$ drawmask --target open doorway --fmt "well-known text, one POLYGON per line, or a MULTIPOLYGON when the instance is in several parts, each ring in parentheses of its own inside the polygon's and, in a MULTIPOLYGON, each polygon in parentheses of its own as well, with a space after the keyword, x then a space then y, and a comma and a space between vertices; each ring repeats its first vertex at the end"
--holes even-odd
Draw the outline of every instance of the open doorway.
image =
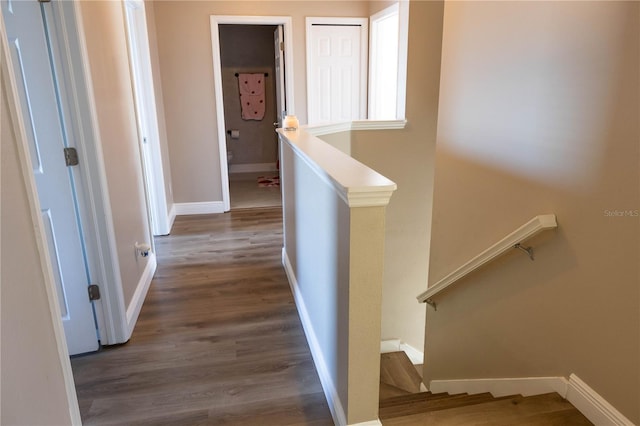
POLYGON ((279 183, 278 150, 278 139, 273 126, 279 121, 278 106, 280 102, 276 84, 280 76, 276 69, 276 50, 280 48, 274 40, 278 38, 279 26, 273 25, 262 25, 224 24, 219 26, 220 48, 224 108, 227 161, 229 173, 230 209, 281 206, 281 200, 279 183))
POLYGON ((294 115, 293 92, 292 21, 290 17, 231 16, 211 16, 211 29, 218 132, 218 140, 224 210, 281 205, 278 178, 277 138, 275 128, 285 110, 294 115), (240 101, 242 76, 254 76, 253 84, 262 85, 258 92, 264 91, 264 110, 243 111, 240 101))

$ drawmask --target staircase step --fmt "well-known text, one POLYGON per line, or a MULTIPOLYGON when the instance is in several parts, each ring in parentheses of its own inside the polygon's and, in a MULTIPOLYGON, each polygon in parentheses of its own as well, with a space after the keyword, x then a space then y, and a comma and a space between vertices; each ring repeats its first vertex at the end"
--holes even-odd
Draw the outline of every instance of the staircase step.
POLYGON ((426 399, 433 400, 450 397, 451 395, 445 392, 439 393, 434 394, 430 392, 422 392, 418 393, 407 394, 402 396, 398 396, 386 398, 380 398, 380 402, 379 404, 380 408, 384 408, 393 406, 410 404, 415 401, 422 401, 426 399))
POLYGON ((405 390, 399 388, 395 386, 384 383, 380 383, 380 389, 379 400, 383 400, 413 395, 405 390))
POLYGON ((534 414, 518 420, 518 426, 537 426, 541 425, 550 426, 564 426, 568 425, 575 426, 583 426, 594 425, 581 413, 575 407, 571 406, 563 410, 534 414))
POLYGON ((421 387, 422 383, 422 379, 408 357, 404 352, 400 351, 381 354, 380 373, 380 382, 397 387, 411 393, 417 393, 425 389, 421 387))
POLYGON ((432 399, 426 398, 419 400, 408 401, 404 404, 397 403, 391 406, 381 407, 379 411, 379 415, 380 419, 386 419, 416 414, 471 406, 496 401, 515 398, 512 396, 495 398, 489 393, 481 393, 472 395, 462 394, 452 395, 444 397, 440 397, 432 399))
POLYGON ((477 426, 522 425, 587 425, 591 424, 578 410, 556 393, 526 397, 519 396, 498 398, 485 402, 451 408, 394 417, 383 419, 384 426, 431 424, 438 424, 450 426, 464 426, 472 424, 477 426))

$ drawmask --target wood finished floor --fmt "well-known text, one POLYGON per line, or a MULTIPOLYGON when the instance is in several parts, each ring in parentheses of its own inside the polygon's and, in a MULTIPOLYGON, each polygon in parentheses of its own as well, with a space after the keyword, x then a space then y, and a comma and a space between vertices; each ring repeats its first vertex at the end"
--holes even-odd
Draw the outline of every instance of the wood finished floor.
POLYGON ((98 353, 73 359, 72 364, 83 424, 170 425, 222 424, 247 425, 334 425, 332 421, 281 263, 282 234, 281 211, 277 209, 240 210, 220 215, 177 217, 171 236, 156 238, 158 268, 131 339, 126 345, 104 349, 98 353))

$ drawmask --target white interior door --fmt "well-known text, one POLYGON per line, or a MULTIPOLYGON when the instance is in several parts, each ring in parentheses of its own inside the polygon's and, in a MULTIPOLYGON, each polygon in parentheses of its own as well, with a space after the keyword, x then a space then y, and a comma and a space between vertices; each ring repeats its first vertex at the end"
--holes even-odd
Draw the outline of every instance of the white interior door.
POLYGON ((284 61, 284 39, 283 26, 278 24, 274 32, 275 64, 276 103, 277 117, 280 128, 284 118, 283 114, 286 110, 285 84, 284 61))
POLYGON ((367 32, 366 23, 360 23, 354 22, 337 24, 320 22, 314 22, 312 17, 307 20, 307 56, 308 120, 309 124, 343 121, 348 121, 366 118, 366 70, 367 32))
POLYGON ((64 148, 73 147, 61 119, 63 112, 60 108, 60 94, 54 77, 53 66, 50 61, 50 41, 44 27, 42 8, 49 5, 33 1, 2 1, 2 11, 10 46, 13 65, 16 75, 22 112, 25 122, 32 168, 36 182, 41 210, 56 286, 69 353, 73 355, 97 350, 99 345, 92 303, 88 296, 89 278, 73 182, 74 176, 73 167, 65 164, 64 148))

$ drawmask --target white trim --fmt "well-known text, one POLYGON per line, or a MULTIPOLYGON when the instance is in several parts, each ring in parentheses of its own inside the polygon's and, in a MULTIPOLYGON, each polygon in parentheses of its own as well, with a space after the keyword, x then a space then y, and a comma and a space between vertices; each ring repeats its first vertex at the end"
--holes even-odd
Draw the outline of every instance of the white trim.
POLYGON ((128 336, 127 341, 133 332, 133 331, 141 309, 144 302, 154 275, 157 265, 156 257, 155 253, 150 253, 147 263, 136 288, 128 307, 126 311, 126 316, 128 336))
POLYGON ((566 399, 589 420, 597 426, 633 426, 634 424, 575 374, 571 374, 568 380, 563 377, 537 377, 515 378, 472 379, 450 380, 432 380, 429 385, 431 392, 435 393, 446 392, 452 394, 467 393, 472 394, 489 392, 495 397, 519 394, 525 396, 537 395, 554 392, 566 399))
POLYGON ((0 64, 1 84, 5 88, 9 110, 10 122, 16 139, 15 142, 29 206, 30 214, 42 272, 44 288, 47 296, 48 311, 50 316, 56 348, 58 361, 62 372, 69 416, 72 424, 81 424, 81 419, 77 397, 61 316, 57 293, 55 289, 55 281, 41 215, 35 180, 30 165, 31 163, 24 123, 20 111, 17 87, 10 56, 4 20, 0 12, 0 41, 1 49, 0 64))
POLYGON ((59 20, 59 31, 63 32, 64 60, 69 72, 70 94, 74 119, 71 126, 77 133, 77 144, 83 148, 80 152, 82 162, 88 166, 80 169, 80 173, 86 173, 82 180, 86 183, 80 192, 84 201, 80 203, 82 214, 86 218, 84 235, 92 280, 101 285, 102 298, 95 304, 101 344, 116 344, 126 341, 127 329, 123 290, 105 167, 97 116, 96 105, 82 19, 79 2, 51 2, 55 19, 59 20))
POLYGON ((244 173, 267 172, 274 172, 278 170, 276 164, 277 163, 255 163, 251 164, 233 164, 229 166, 229 174, 238 173, 244 173))
POLYGON ((517 394, 528 396, 556 392, 563 397, 566 395, 568 382, 564 377, 528 377, 524 378, 501 378, 479 379, 443 380, 432 380, 429 384, 430 391, 434 393, 446 392, 452 394, 466 393, 473 394, 489 392, 495 397, 507 396, 517 394))
POLYGON ((340 198, 351 207, 363 207, 384 206, 388 205, 391 196, 398 187, 395 183, 334 147, 309 133, 304 129, 290 131, 278 130, 281 142, 287 144, 294 152, 296 156, 306 163, 317 176, 334 189, 340 198))
POLYGON ((357 423, 349 425, 350 426, 382 426, 382 424, 380 420, 378 419, 370 421, 357 423))
POLYGON ((398 92, 397 99, 397 113, 396 117, 399 119, 404 119, 406 115, 406 99, 408 48, 409 18, 410 0, 399 0, 399 30, 398 63, 398 79, 397 88, 398 92))
POLYGON ((610 404, 605 399, 574 374, 569 376, 568 389, 566 395, 566 399, 573 405, 594 424, 600 426, 618 425, 623 426, 633 426, 633 423, 610 404))
MULTIPOLYGON (((305 21, 306 53, 306 65, 307 79, 309 78, 311 66, 311 53, 313 50, 311 44, 310 30, 314 24, 333 25, 358 25, 361 27, 360 34, 360 114, 363 118, 367 117, 368 71, 368 59, 369 19, 360 17, 306 17, 305 21)), ((310 84, 306 84, 307 88, 307 120, 309 120, 310 112, 311 99, 313 99, 310 84)))
POLYGON ((356 120, 352 122, 352 130, 395 130, 404 129, 408 121, 404 119, 397 119, 395 120, 356 120))
POLYGON ((346 425, 346 417, 334 384, 329 371, 307 310, 305 302, 300 292, 296 276, 289 259, 285 247, 282 250, 282 261, 294 298, 300 318, 321 383, 324 393, 334 421, 336 425, 346 425))
MULTIPOLYGON (((406 112, 406 83, 407 75, 408 41, 409 17, 410 0, 401 0, 393 5, 370 17, 370 31, 372 39, 374 31, 373 29, 375 21, 396 12, 397 9, 399 23, 398 32, 397 82, 396 118, 401 119, 405 118, 406 112)), ((373 47, 373 42, 371 39, 370 43, 371 59, 376 53, 373 47)), ((370 81, 374 79, 375 70, 370 65, 370 81)), ((370 99, 369 106, 369 117, 371 117, 372 103, 370 99)), ((374 61, 372 58, 370 64, 374 61)))
MULTIPOLYGON (((395 118, 401 117, 398 113, 398 96, 399 98, 398 76, 399 72, 400 56, 398 49, 400 42, 400 8, 399 3, 395 3, 369 17, 369 29, 369 47, 370 53, 369 58, 368 113, 368 117, 372 118, 378 105, 376 97, 377 92, 377 84, 380 78, 378 76, 378 58, 381 52, 379 51, 377 40, 382 38, 378 30, 378 25, 381 21, 396 15, 398 22, 398 46, 396 46, 397 57, 396 66, 396 99, 395 118)), ((385 58, 387 63, 389 58, 385 58)), ((390 82, 386 81, 387 85, 390 82)))
POLYGON ((153 84, 153 77, 147 28, 145 5, 143 0, 125 0, 122 4, 130 72, 136 117, 136 122, 138 133, 138 143, 141 159, 141 169, 143 174, 150 226, 153 235, 165 235, 169 233, 170 227, 167 212, 167 198, 165 186, 165 180, 155 95, 153 84), (137 76, 137 69, 142 75, 137 76), (146 123, 140 118, 146 118, 146 123), (136 60, 139 66, 135 67, 136 60))
POLYGON ((312 135, 317 136, 325 135, 349 131, 374 130, 400 130, 405 128, 408 120, 402 119, 397 120, 358 120, 343 122, 308 125, 301 126, 301 128, 305 130, 312 135))
POLYGON ((417 296, 418 301, 421 303, 426 301, 468 274, 506 252, 513 249, 516 244, 523 242, 532 237, 545 230, 552 229, 557 227, 556 217, 554 214, 538 215, 508 235, 456 269, 431 286, 424 292, 417 296))
POLYGON ((380 353, 382 354, 384 353, 397 352, 401 351, 400 347, 401 343, 401 339, 387 339, 381 341, 380 349, 380 353))
POLYGON ((339 133, 353 130, 352 129, 352 122, 340 122, 336 123, 326 123, 320 124, 304 125, 300 128, 306 130, 310 134, 314 136, 318 136, 339 133))
POLYGON ((170 207, 168 216, 169 222, 169 233, 170 233, 176 218, 176 207, 175 203, 171 203, 171 209, 170 207))
POLYGON ((400 350, 406 353, 409 358, 414 365, 419 365, 424 363, 424 353, 413 347, 407 343, 401 342, 400 346, 400 350))
POLYGON ((201 202, 179 203, 174 203, 175 211, 175 215, 186 215, 209 214, 214 214, 225 213, 224 202, 216 201, 214 202, 201 202))
POLYGON ((419 365, 424 363, 424 353, 404 342, 399 339, 389 339, 381 341, 380 352, 381 353, 397 352, 401 351, 405 353, 412 363, 414 365, 419 365))
POLYGON ((219 25, 224 24, 275 25, 283 25, 284 32, 285 72, 287 114, 295 115, 294 97, 293 25, 291 16, 232 16, 210 15, 213 62, 213 73, 215 97, 218 146, 223 204, 223 212, 230 210, 229 175, 227 160, 226 135, 222 86, 221 58, 220 54, 219 25))

